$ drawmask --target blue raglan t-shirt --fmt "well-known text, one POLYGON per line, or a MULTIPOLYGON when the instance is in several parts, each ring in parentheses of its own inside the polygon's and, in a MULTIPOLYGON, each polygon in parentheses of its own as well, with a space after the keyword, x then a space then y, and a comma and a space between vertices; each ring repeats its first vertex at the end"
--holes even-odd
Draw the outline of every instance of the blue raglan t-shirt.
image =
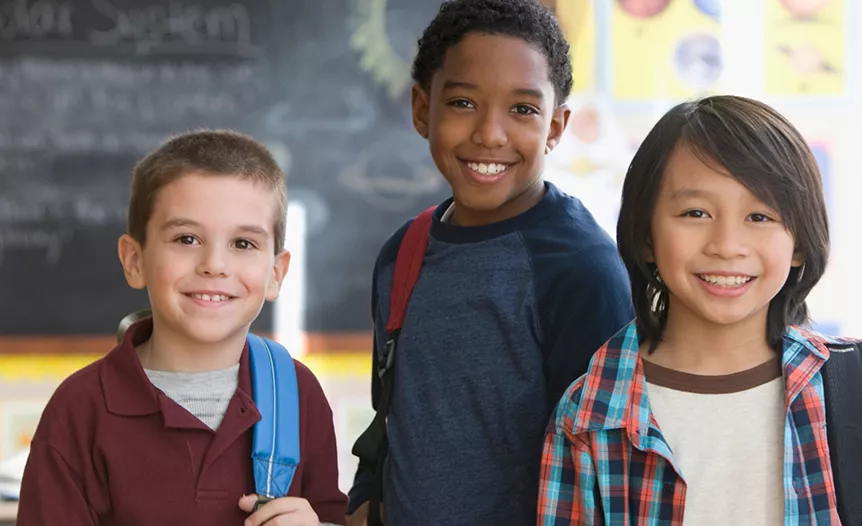
MULTIPOLYGON (((459 227, 440 220, 453 201, 449 199, 436 208, 423 266, 409 302, 400 336, 394 372, 394 390, 388 418, 389 455, 384 468, 384 508, 387 525, 519 525, 535 523, 540 463, 544 432, 552 410, 568 385, 585 372, 593 353, 633 316, 628 278, 614 243, 581 202, 546 182, 546 194, 534 208, 508 220, 481 227, 459 227)), ((396 255, 409 221, 382 246, 373 275, 372 307, 375 355, 385 345, 390 292, 396 255)), ((374 472, 361 466, 350 494, 350 513, 369 497, 374 472)), ((379 382, 374 367, 372 397, 379 396, 379 382)))

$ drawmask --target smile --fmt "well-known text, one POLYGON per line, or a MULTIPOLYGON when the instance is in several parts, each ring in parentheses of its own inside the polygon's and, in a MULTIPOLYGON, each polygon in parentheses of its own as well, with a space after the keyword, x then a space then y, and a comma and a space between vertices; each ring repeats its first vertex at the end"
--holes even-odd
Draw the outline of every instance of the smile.
POLYGON ((464 167, 466 176, 475 184, 484 185, 490 185, 495 184, 502 180, 511 170, 514 163, 497 162, 489 160, 460 160, 464 167))
POLYGON ((699 273, 698 278, 705 282, 715 286, 726 288, 734 288, 741 287, 750 282, 755 277, 744 275, 728 276, 722 275, 700 274, 699 273))
POLYGON ((505 172, 512 164, 488 163, 466 162, 467 167, 476 172, 483 175, 496 175, 505 172))
POLYGON ((234 298, 232 296, 221 294, 213 294, 213 295, 201 293, 189 293, 184 295, 189 297, 200 301, 207 302, 215 303, 227 301, 234 298))

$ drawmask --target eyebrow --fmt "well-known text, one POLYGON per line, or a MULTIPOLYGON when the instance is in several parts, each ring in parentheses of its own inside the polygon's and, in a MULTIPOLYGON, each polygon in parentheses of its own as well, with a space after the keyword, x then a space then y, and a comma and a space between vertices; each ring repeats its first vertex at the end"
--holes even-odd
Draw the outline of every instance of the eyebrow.
POLYGON ((670 199, 678 200, 686 198, 699 198, 710 197, 715 193, 704 190, 692 188, 681 188, 674 191, 670 199))
MULTIPOLYGON (((186 227, 199 227, 203 226, 198 222, 187 218, 178 217, 172 218, 163 223, 160 228, 162 231, 186 227)), ((263 237, 268 237, 269 233, 266 229, 256 225, 240 225, 237 229, 240 231, 259 235, 263 237)))
MULTIPOLYGON (((476 85, 468 82, 448 80, 443 84, 443 91, 455 89, 462 89, 474 91, 478 91, 479 87, 476 85)), ((540 100, 544 99, 544 94, 540 89, 534 88, 517 88, 512 90, 512 93, 516 95, 529 96, 540 100)))

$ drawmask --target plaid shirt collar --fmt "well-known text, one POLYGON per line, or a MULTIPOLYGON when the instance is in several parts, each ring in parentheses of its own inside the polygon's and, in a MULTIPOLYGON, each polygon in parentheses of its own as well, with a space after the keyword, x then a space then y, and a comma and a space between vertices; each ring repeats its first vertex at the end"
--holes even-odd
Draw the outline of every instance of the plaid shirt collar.
MULTIPOLYGON (((580 404, 573 421, 573 434, 616 429, 624 429, 631 444, 640 450, 652 450, 672 459, 670 449, 663 437, 649 406, 642 360, 638 352, 639 340, 634 321, 623 328, 606 343, 593 358, 584 380, 582 400, 597 400, 591 404, 580 404)), ((785 380, 785 408, 789 407, 791 403, 820 369, 829 357, 828 345, 841 341, 792 326, 785 331, 782 358, 783 375, 785 380)))

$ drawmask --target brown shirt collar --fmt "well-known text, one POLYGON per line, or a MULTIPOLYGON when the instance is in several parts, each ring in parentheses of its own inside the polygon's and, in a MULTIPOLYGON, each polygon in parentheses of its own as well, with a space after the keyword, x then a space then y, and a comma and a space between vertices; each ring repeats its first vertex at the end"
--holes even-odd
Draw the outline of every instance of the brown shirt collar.
POLYGON ((699 375, 682 372, 657 365, 646 360, 642 361, 647 382, 657 386, 684 392, 703 394, 727 394, 744 391, 765 384, 782 376, 781 356, 777 356, 772 359, 760 365, 750 369, 732 374, 711 376, 707 375, 699 375))

